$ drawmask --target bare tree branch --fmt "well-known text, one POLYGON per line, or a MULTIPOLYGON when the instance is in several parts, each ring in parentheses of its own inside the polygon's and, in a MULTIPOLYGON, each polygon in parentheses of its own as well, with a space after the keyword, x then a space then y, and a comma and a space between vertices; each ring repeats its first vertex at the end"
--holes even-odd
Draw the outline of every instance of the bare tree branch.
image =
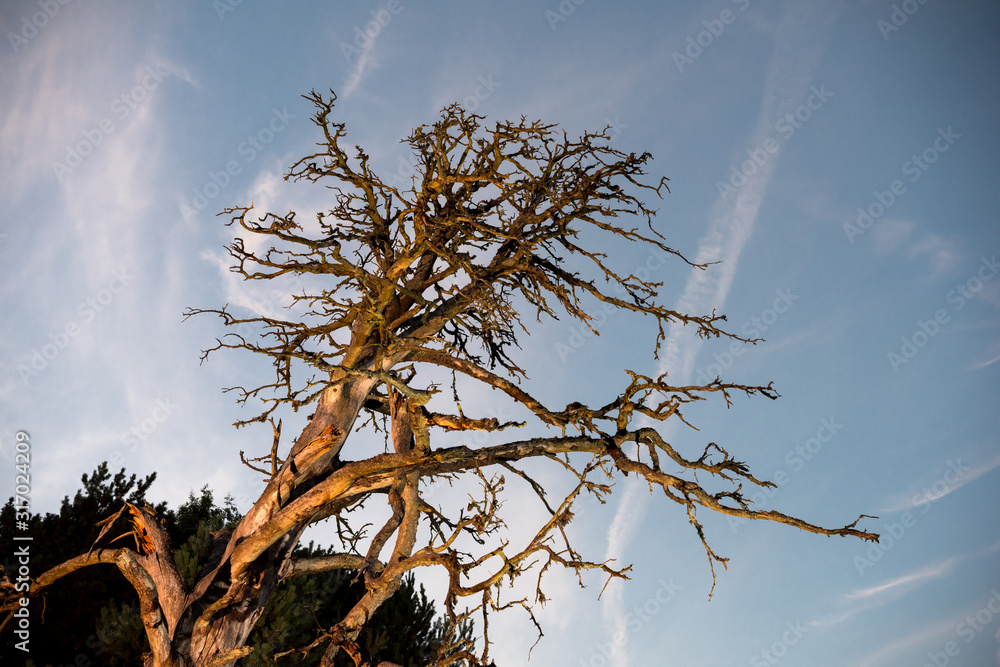
MULTIPOLYGON (((270 421, 274 437, 262 456, 239 458, 266 478, 266 488, 235 529, 217 534, 213 556, 190 591, 181 583, 165 533, 150 508, 128 505, 108 521, 99 542, 118 517, 131 516, 135 548, 98 548, 44 573, 31 584, 35 596, 66 574, 96 563, 115 563, 137 590, 151 650, 150 667, 228 666, 252 650, 245 641, 281 580, 346 568, 360 571, 366 591, 345 616, 306 647, 290 648, 279 656, 322 650, 324 666, 342 651, 357 665, 378 665, 357 640, 377 609, 399 589, 404 574, 428 566, 446 572, 445 611, 453 624, 482 616, 481 652, 464 638, 442 648, 435 665, 486 666, 490 661, 489 614, 514 607, 525 611, 543 635, 531 610, 546 599, 542 578, 555 565, 574 571, 583 586, 585 573, 628 580, 629 565, 591 559, 573 547, 567 529, 582 493, 604 502, 618 473, 639 476, 683 508, 706 551, 715 583, 715 563, 727 564, 710 546, 697 510, 785 524, 811 533, 878 539, 854 523, 832 530, 775 510, 755 509, 742 484, 773 488, 721 445, 710 441, 691 455, 682 444, 668 442, 655 426, 673 417, 696 430, 683 413, 689 404, 718 395, 729 406, 737 396, 779 398, 773 385, 734 385, 718 378, 704 385, 674 386, 667 373, 654 377, 626 369, 627 381, 594 408, 575 401, 563 407, 546 405, 524 387, 529 374, 514 357, 534 322, 565 317, 592 328, 594 305, 654 320, 658 331, 650 350, 656 357, 667 326, 691 326, 700 337, 757 343, 725 329, 723 315, 682 313, 658 303, 660 284, 615 267, 608 240, 638 243, 661 259, 675 259, 700 272, 711 267, 690 262, 653 228, 654 211, 639 197, 667 193, 666 179, 646 182, 648 156, 612 149, 606 129, 574 139, 541 121, 502 121, 485 128, 483 118, 452 104, 434 124, 417 127, 405 141, 418 165, 410 189, 384 183, 361 148, 348 149, 345 125, 332 119, 336 96, 310 93, 321 138, 316 151, 291 165, 286 180, 322 183, 332 191, 331 208, 304 222, 294 213, 259 213, 251 205, 224 210, 236 235, 228 248, 234 272, 247 281, 299 278, 285 319, 222 309, 189 309, 185 315, 214 314, 229 331, 203 354, 238 349, 269 358, 274 379, 256 387, 231 387, 239 402, 262 411, 236 425, 270 421), (464 387, 490 387, 511 407, 537 420, 528 436, 508 442, 434 446, 440 432, 496 434, 527 423, 464 414, 456 377, 464 387), (528 540, 515 544, 502 517, 507 476, 540 505, 528 540), (333 517, 342 543, 335 555, 299 560, 292 554, 308 525, 333 517), (370 456, 350 438, 368 418, 386 423, 387 452, 370 456), (284 453, 276 410, 314 408, 310 421, 284 453), (433 489, 466 478, 480 487, 467 503, 436 507, 429 502, 433 489), (377 528, 352 526, 351 512, 385 501, 386 517, 377 528), (442 371, 451 371, 457 415, 444 412, 437 383, 442 371), (560 502, 539 474, 544 465, 569 480, 560 502), (532 578, 534 594, 507 600, 507 588, 524 574, 532 578)), ((8 582, 0 582, 0 613, 17 609, 8 582)))

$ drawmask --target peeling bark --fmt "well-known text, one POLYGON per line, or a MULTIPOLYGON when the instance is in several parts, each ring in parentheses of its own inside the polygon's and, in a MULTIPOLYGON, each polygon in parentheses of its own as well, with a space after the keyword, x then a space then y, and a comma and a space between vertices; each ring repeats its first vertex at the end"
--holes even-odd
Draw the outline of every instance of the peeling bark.
MULTIPOLYGON (((376 610, 398 590, 405 574, 419 567, 440 567, 447 573, 446 612, 455 624, 476 612, 484 618, 480 653, 465 639, 443 648, 436 665, 489 665, 488 614, 516 605, 532 616, 533 604, 545 601, 541 579, 552 565, 601 575, 626 579, 630 568, 589 560, 572 546, 565 529, 581 494, 605 498, 617 473, 637 475, 685 510, 713 565, 728 561, 711 550, 696 512, 699 507, 730 516, 773 521, 813 533, 877 540, 877 535, 850 525, 830 530, 777 511, 755 509, 741 485, 770 487, 720 445, 710 442, 697 458, 666 442, 655 428, 632 426, 638 414, 655 423, 678 418, 689 403, 719 395, 728 405, 736 394, 779 398, 772 385, 738 385, 716 380, 700 386, 673 386, 665 374, 655 378, 625 370, 630 379, 601 406, 548 406, 523 387, 527 374, 510 356, 528 330, 521 318, 568 317, 590 328, 589 302, 655 320, 659 330, 652 352, 657 353, 666 325, 692 326, 701 337, 757 343, 720 328, 723 315, 678 313, 656 303, 658 284, 614 269, 608 256, 578 240, 584 230, 641 244, 660 260, 675 259, 701 271, 653 230, 653 212, 636 195, 667 192, 666 178, 653 185, 642 182, 649 155, 627 154, 609 147, 607 130, 572 139, 539 122, 502 122, 485 131, 478 117, 452 105, 433 126, 421 126, 406 140, 418 159, 414 189, 403 191, 379 179, 360 147, 351 157, 344 148, 345 126, 330 119, 335 99, 311 93, 323 141, 318 152, 293 164, 286 179, 333 183, 334 207, 311 224, 300 224, 293 213, 256 215, 251 206, 227 210, 239 232, 272 240, 272 249, 254 252, 237 236, 229 248, 235 271, 247 280, 268 280, 291 274, 313 280, 293 297, 298 307, 293 318, 238 317, 224 309, 188 313, 214 313, 229 327, 260 327, 257 340, 230 333, 209 350, 238 349, 267 356, 274 363, 275 381, 253 389, 235 388, 241 402, 263 400, 264 412, 237 425, 268 421, 275 427, 269 454, 243 462, 270 477, 258 500, 234 529, 218 532, 198 582, 188 591, 176 570, 173 549, 151 508, 128 505, 136 548, 95 548, 44 573, 32 582, 30 595, 38 595, 69 573, 94 564, 114 564, 136 589, 151 650, 147 667, 228 667, 253 650, 246 640, 281 580, 339 569, 359 570, 367 591, 342 620, 319 635, 309 647, 291 647, 284 654, 322 650, 324 666, 342 651, 359 667, 376 665, 357 640, 376 610), (495 432, 525 424, 463 414, 457 378, 451 389, 457 415, 441 411, 440 388, 423 381, 427 369, 499 390, 495 395, 535 418, 544 435, 491 445, 434 448, 434 430, 495 432), (538 498, 542 519, 528 544, 510 545, 500 511, 507 478, 538 498), (337 519, 344 553, 298 561, 292 553, 308 525, 331 516, 337 519), (463 507, 435 508, 421 495, 422 488, 460 475, 477 481, 481 490, 463 507), (349 441, 361 418, 385 421, 391 451, 351 461, 349 441), (370 538, 351 529, 347 509, 385 499, 390 516, 370 538), (281 459, 281 424, 271 416, 277 409, 315 407, 311 420, 281 459), (532 471, 547 464, 569 476, 573 489, 561 499, 552 499, 532 471), (535 580, 535 598, 499 602, 506 582, 529 573, 535 580), (594 278, 564 268, 570 258, 590 266, 594 278), (639 218, 649 233, 616 224, 616 218, 639 218), (299 364, 308 367, 316 377, 299 378, 299 364), (430 539, 418 544, 421 525, 429 529, 430 539), (477 606, 459 613, 458 604, 470 601, 477 606), (661 456, 669 459, 672 473, 661 468, 661 456), (251 464, 267 460, 270 470, 251 464)), ((19 605, 9 581, 0 582, 0 613, 9 616, 19 605)))

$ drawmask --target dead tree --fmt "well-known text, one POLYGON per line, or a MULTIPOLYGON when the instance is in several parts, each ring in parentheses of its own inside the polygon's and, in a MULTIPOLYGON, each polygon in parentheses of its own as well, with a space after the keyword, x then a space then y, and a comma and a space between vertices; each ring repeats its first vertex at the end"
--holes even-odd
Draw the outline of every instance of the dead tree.
MULTIPOLYGON (((393 188, 372 171, 369 156, 358 146, 351 156, 344 145, 345 126, 330 119, 336 97, 310 93, 322 137, 318 151, 294 164, 285 179, 329 184, 335 205, 308 222, 243 206, 225 211, 240 233, 229 247, 234 271, 250 282, 298 275, 307 287, 292 297, 304 313, 300 318, 242 317, 228 310, 191 310, 186 314, 213 313, 239 332, 225 335, 205 355, 220 349, 245 350, 271 358, 275 381, 250 389, 236 386, 241 402, 260 401, 264 412, 236 425, 270 421, 275 431, 269 455, 245 462, 266 475, 266 488, 235 530, 217 533, 214 554, 194 588, 183 585, 163 529, 149 508, 127 506, 134 526, 135 547, 96 547, 33 580, 30 595, 37 596, 70 571, 98 563, 115 564, 136 588, 151 649, 146 664, 155 667, 221 667, 254 650, 244 642, 281 579, 339 568, 357 569, 367 591, 345 618, 298 651, 323 650, 325 666, 341 651, 367 665, 355 640, 368 618, 399 586, 405 572, 433 566, 447 571, 446 610, 453 619, 470 606, 484 617, 501 608, 543 602, 542 575, 553 565, 626 579, 626 568, 588 559, 571 546, 566 529, 580 494, 606 495, 617 472, 640 476, 686 512, 712 564, 727 562, 710 548, 697 514, 700 507, 730 516, 774 521, 817 534, 878 538, 855 525, 829 530, 776 511, 755 509, 742 491, 743 483, 770 488, 723 446, 709 442, 699 454, 680 451, 649 425, 678 418, 687 404, 718 394, 728 405, 736 393, 778 398, 774 387, 725 383, 675 386, 666 373, 656 377, 631 370, 603 405, 547 406, 523 387, 527 376, 513 352, 533 319, 567 317, 589 326, 596 304, 652 318, 659 325, 654 357, 669 325, 693 327, 701 337, 755 342, 724 330, 722 315, 678 313, 657 303, 658 283, 617 272, 599 243, 614 236, 647 246, 701 271, 652 228, 653 212, 639 196, 667 191, 666 178, 652 184, 643 181, 649 156, 611 149, 607 129, 574 139, 541 122, 501 122, 486 130, 479 117, 453 105, 431 126, 420 126, 405 140, 417 160, 410 189, 393 188), (538 436, 479 446, 435 446, 436 431, 500 431, 523 424, 463 413, 457 387, 476 383, 490 387, 538 423, 538 436), (500 498, 506 475, 537 495, 544 513, 529 542, 515 547, 503 538, 500 498), (306 526, 331 517, 340 525, 344 553, 299 561, 291 555, 306 526), (422 489, 462 475, 478 478, 482 492, 464 507, 436 507, 422 499, 422 489), (367 419, 386 430, 387 452, 354 459, 347 439, 367 419), (347 512, 368 502, 386 502, 390 517, 373 536, 351 529, 347 512), (316 411, 284 455, 275 410, 308 406, 316 411), (532 473, 542 464, 553 465, 570 479, 570 493, 553 502, 532 473), (501 603, 499 593, 509 581, 531 572, 535 595, 501 603), (450 396, 430 379, 444 373, 462 378, 450 396)), ((437 664, 489 664, 488 623, 480 643, 453 646, 437 664)), ((19 601, 8 593, 1 610, 12 613, 19 601)))

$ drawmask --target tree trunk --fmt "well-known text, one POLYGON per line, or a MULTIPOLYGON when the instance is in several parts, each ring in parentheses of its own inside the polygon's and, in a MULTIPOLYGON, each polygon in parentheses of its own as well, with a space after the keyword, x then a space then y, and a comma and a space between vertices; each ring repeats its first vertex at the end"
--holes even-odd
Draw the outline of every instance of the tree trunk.
POLYGON ((187 593, 174 564, 174 553, 162 526, 149 509, 130 506, 140 556, 127 549, 116 550, 115 562, 139 593, 142 617, 151 648, 145 667, 229 667, 252 650, 244 645, 281 579, 288 573, 287 562, 315 513, 302 517, 292 529, 283 531, 269 544, 263 529, 280 510, 335 471, 335 460, 376 380, 362 378, 329 388, 320 399, 315 415, 301 434, 284 464, 234 531, 218 534, 213 556, 194 589, 187 593))

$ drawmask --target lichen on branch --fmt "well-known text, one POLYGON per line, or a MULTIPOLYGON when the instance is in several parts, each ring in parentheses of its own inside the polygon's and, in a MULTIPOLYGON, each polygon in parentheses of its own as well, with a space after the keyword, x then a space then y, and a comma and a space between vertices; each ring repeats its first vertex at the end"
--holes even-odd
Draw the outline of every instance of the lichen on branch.
MULTIPOLYGON (((541 632, 532 610, 546 600, 542 579, 553 566, 604 577, 628 579, 629 566, 590 558, 572 545, 573 505, 587 494, 604 503, 618 474, 638 476, 684 509, 712 564, 728 561, 711 549, 697 510, 777 522, 810 532, 877 540, 857 523, 830 530, 777 511, 756 509, 742 486, 772 487, 714 441, 693 455, 667 440, 656 426, 673 418, 693 427, 683 413, 689 404, 717 396, 729 406, 737 395, 779 398, 774 386, 731 384, 718 378, 704 385, 674 385, 666 372, 656 377, 628 369, 602 405, 548 405, 529 391, 529 370, 519 366, 517 351, 537 322, 565 317, 591 327, 594 305, 654 320, 658 331, 649 349, 655 358, 668 326, 691 326, 701 337, 756 343, 724 329, 724 315, 681 313, 658 302, 661 284, 617 269, 605 250, 613 239, 643 245, 701 272, 711 267, 690 262, 654 229, 654 212, 643 200, 669 192, 666 179, 646 181, 649 154, 626 153, 610 146, 609 128, 572 138, 552 125, 524 119, 492 123, 453 104, 432 124, 419 126, 404 140, 417 164, 409 188, 389 184, 377 174, 363 148, 347 146, 345 125, 332 119, 336 95, 309 93, 320 138, 316 151, 293 164, 285 179, 326 185, 332 193, 332 207, 304 221, 295 213, 258 212, 252 204, 223 211, 238 234, 228 248, 234 272, 248 282, 297 277, 301 286, 285 318, 215 309, 190 309, 185 315, 215 314, 230 331, 204 353, 244 349, 273 363, 274 380, 255 387, 232 387, 242 403, 262 404, 262 411, 236 425, 269 421, 273 432, 261 456, 240 459, 266 478, 266 488, 235 529, 216 535, 212 558, 193 587, 180 591, 171 570, 149 559, 170 547, 158 540, 156 523, 146 510, 130 510, 146 530, 136 548, 96 549, 93 562, 113 562, 155 575, 144 579, 132 571, 152 620, 167 618, 150 631, 154 665, 226 665, 245 651, 244 642, 270 595, 284 579, 338 569, 356 570, 367 591, 339 623, 323 630, 310 646, 289 648, 287 654, 322 650, 324 666, 342 652, 358 665, 373 664, 356 640, 373 613, 398 590, 406 573, 429 566, 447 572, 446 610, 456 629, 474 615, 482 621, 481 642, 456 634, 434 664, 490 664, 489 614, 512 607, 524 609, 541 632), (537 435, 503 441, 501 436, 528 423, 465 412, 458 377, 464 389, 487 386, 535 424, 537 435), (504 518, 503 494, 512 485, 539 501, 528 539, 515 544, 504 518), (297 559, 293 552, 305 528, 323 519, 334 519, 343 551, 319 558, 297 559), (294 441, 283 445, 275 410, 313 408, 309 422, 294 441), (359 419, 385 431, 387 451, 376 455, 352 445, 359 419), (434 505, 431 492, 463 478, 479 485, 466 502, 434 505), (381 525, 356 526, 352 513, 383 503, 381 525), (492 438, 444 447, 443 432, 501 434, 492 438), (510 584, 526 574, 533 577, 532 594, 506 600, 510 584), (453 411, 434 378, 452 374, 453 411), (558 491, 544 465, 567 478, 558 491)), ((75 561, 37 580, 34 593, 88 562, 75 561)))

